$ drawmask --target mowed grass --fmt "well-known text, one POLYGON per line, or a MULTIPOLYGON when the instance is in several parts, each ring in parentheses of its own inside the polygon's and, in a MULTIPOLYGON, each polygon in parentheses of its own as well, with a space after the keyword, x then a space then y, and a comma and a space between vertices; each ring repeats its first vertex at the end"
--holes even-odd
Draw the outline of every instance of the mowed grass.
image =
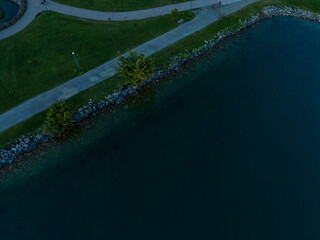
MULTIPOLYGON (((0 41, 0 114, 30 98, 35 96, 100 65, 105 62, 118 56, 118 53, 123 53, 178 26, 177 21, 173 21, 169 15, 165 16, 143 20, 135 21, 111 22, 95 22, 76 19, 56 13, 50 12, 50 14, 43 13, 37 18, 26 29, 7 39, 0 41), (83 72, 75 72, 76 64, 72 54, 73 50, 76 54, 83 72)), ((189 20, 188 13, 179 13, 179 19, 185 16, 185 20, 189 20)))
MULTIPOLYGON (((175 49, 175 54, 178 54, 187 50, 198 47, 203 44, 205 40, 209 39, 222 29, 229 28, 233 28, 238 21, 238 19, 242 19, 249 16, 250 14, 254 14, 261 11, 263 7, 272 4, 278 6, 288 5, 307 8, 299 0, 262 0, 262 1, 252 4, 242 9, 235 13, 225 17, 210 25, 204 29, 192 35, 187 37, 163 50, 153 55, 156 65, 166 65, 169 61, 171 57, 170 49, 175 49)), ((87 103, 90 98, 97 100, 99 100, 106 94, 110 92, 115 88, 118 88, 122 83, 121 79, 117 75, 107 80, 98 84, 91 88, 84 91, 68 100, 67 99, 67 104, 74 110, 87 103)), ((45 118, 45 111, 15 126, 0 134, 0 146, 4 146, 22 135, 27 135, 31 133, 41 126, 45 118)), ((320 1, 305 0, 306 3, 310 3, 308 9, 315 11, 320 11, 320 1)))
POLYGON ((281 2, 286 5, 295 6, 297 7, 311 10, 315 12, 320 12, 320 0, 282 0, 279 2, 281 2))
POLYGON ((60 3, 77 7, 82 8, 100 11, 108 11, 115 12, 130 11, 139 10, 158 7, 176 3, 186 2, 191 0, 90 0, 86 1, 82 0, 53 0, 60 3))

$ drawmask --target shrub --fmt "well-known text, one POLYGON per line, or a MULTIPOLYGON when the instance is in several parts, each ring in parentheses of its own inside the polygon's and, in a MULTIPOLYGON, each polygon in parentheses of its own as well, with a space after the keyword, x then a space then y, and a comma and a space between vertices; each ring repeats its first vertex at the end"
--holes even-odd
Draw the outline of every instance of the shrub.
POLYGON ((134 86, 138 86, 142 84, 144 80, 148 80, 150 76, 151 76, 154 69, 154 65, 153 61, 151 57, 147 57, 143 54, 139 54, 136 52, 129 51, 129 53, 127 57, 120 56, 119 59, 117 71, 119 72, 120 77, 124 78, 126 84, 130 84, 134 86))
POLYGON ((2 8, 0 6, 0 21, 5 20, 6 17, 4 12, 2 8))
POLYGON ((177 17, 178 13, 178 12, 177 8, 175 8, 171 11, 171 15, 172 21, 175 21, 177 17))
POLYGON ((69 126, 72 122, 72 115, 69 110, 68 107, 65 102, 56 102, 50 106, 49 111, 47 114, 46 120, 44 124, 44 129, 47 134, 54 136, 60 135, 62 132, 66 130, 67 126, 69 126))

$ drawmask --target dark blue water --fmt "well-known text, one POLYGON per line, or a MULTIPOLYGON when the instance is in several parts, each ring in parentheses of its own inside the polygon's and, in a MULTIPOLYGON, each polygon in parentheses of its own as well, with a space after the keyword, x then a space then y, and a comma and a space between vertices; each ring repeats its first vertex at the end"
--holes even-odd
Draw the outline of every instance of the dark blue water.
POLYGON ((93 121, 88 129, 76 131, 71 138, 46 148, 14 170, 9 171, 1 181, 0 200, 0 239, 167 239, 208 239, 265 240, 269 239, 294 240, 320 239, 320 40, 320 24, 289 18, 277 18, 262 23, 249 30, 239 37, 230 41, 214 54, 178 77, 148 91, 133 103, 120 107, 113 113, 106 114, 93 121))
POLYGON ((4 23, 12 19, 18 14, 19 10, 19 6, 16 4, 8 0, 0 0, 0 9, 1 7, 4 11, 6 18, 1 20, 0 21, 0 26, 4 23))

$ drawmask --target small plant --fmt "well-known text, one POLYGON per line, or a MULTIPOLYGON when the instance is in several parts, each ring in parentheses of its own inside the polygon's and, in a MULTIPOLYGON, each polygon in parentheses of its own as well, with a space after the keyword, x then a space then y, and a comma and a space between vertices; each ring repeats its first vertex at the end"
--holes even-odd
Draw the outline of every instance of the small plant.
POLYGON ((187 59, 190 55, 190 52, 186 53, 184 53, 183 58, 187 59))
POLYGON ((124 78, 126 84, 130 84, 134 86, 138 86, 142 84, 144 80, 148 80, 150 76, 151 76, 154 69, 154 65, 153 60, 149 57, 147 57, 143 54, 139 54, 136 52, 129 51, 129 53, 127 57, 120 56, 119 58, 118 67, 117 69, 119 73, 120 77, 124 78))
POLYGON ((72 122, 72 115, 69 110, 68 107, 65 102, 56 102, 50 106, 49 111, 47 114, 46 120, 44 124, 44 129, 46 133, 53 136, 57 136, 61 134, 72 122))
POLYGON ((2 8, 0 8, 0 21, 4 21, 6 18, 6 16, 2 8))
POLYGON ((171 12, 171 17, 172 21, 175 21, 178 15, 178 11, 177 8, 174 8, 171 12))

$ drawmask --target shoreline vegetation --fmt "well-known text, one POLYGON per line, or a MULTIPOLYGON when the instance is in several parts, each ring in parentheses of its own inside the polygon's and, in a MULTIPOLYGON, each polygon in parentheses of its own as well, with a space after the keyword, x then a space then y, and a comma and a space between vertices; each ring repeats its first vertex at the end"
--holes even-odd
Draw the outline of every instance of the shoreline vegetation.
MULTIPOLYGON (((208 29, 201 30, 199 33, 180 41, 188 41, 193 42, 188 45, 197 44, 199 35, 205 36, 209 40, 201 41, 203 46, 186 51, 179 51, 180 53, 172 59, 172 61, 161 70, 157 71, 150 79, 150 81, 145 81, 144 85, 139 87, 122 87, 107 96, 105 90, 98 98, 95 92, 103 83, 88 90, 83 93, 76 96, 66 102, 73 109, 78 109, 73 116, 75 126, 83 123, 85 119, 95 115, 99 112, 126 101, 127 97, 136 95, 150 84, 154 84, 163 78, 175 73, 187 63, 205 55, 213 50, 227 39, 239 33, 257 23, 263 20, 277 16, 289 16, 311 20, 320 23, 320 14, 308 11, 298 8, 285 7, 277 1, 278 4, 274 4, 274 6, 268 6, 270 2, 274 3, 276 1, 265 1, 252 4, 236 13, 226 17, 213 24, 218 29, 217 33, 208 37, 208 29), (94 102, 91 98, 89 103, 82 107, 83 97, 94 97, 99 100, 94 102), (228 20, 226 24, 223 20, 228 20), (75 103, 80 99, 81 102, 75 103), (224 29, 220 27, 224 25, 224 29)), ((0 167, 7 166, 20 156, 23 157, 24 153, 29 153, 43 143, 50 141, 51 137, 39 131, 31 137, 22 137, 14 144, 0 152, 0 167)), ((42 125, 46 113, 44 112, 37 115, 23 123, 12 128, 17 128, 15 133, 19 133, 23 127, 35 127, 34 123, 38 123, 37 128, 42 125)), ((161 65, 169 59, 167 55, 159 52, 154 55, 156 65, 161 65)), ((117 81, 117 75, 110 81, 117 81)), ((22 134, 14 137, 16 138, 26 134, 22 134)), ((0 136, 2 138, 3 132, 0 136)))

